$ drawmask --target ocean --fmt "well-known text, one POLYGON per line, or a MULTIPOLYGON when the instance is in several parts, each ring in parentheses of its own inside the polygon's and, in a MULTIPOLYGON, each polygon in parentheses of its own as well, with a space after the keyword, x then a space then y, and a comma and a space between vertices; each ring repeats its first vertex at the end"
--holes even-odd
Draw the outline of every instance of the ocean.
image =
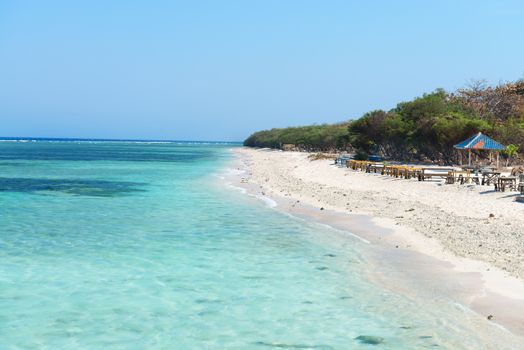
POLYGON ((288 215, 260 200, 235 189, 223 179, 235 157, 232 151, 239 144, 215 143, 8 139, 0 143, 0 349, 466 349, 513 348, 512 335, 494 324, 483 323, 475 313, 443 296, 428 298, 411 297, 382 285, 370 277, 374 267, 368 262, 374 248, 370 244, 342 231, 288 215))

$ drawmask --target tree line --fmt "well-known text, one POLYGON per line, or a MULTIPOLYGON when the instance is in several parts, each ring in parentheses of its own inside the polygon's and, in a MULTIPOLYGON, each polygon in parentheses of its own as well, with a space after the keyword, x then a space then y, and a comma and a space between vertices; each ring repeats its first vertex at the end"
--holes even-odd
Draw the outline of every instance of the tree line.
POLYGON ((369 154, 377 154, 392 159, 413 161, 419 160, 443 163, 449 163, 457 160, 457 153, 452 146, 479 132, 483 132, 503 144, 510 145, 513 151, 524 149, 524 80, 489 86, 483 81, 476 81, 463 88, 453 92, 438 89, 410 101, 398 103, 396 107, 388 111, 376 110, 366 113, 358 119, 336 124, 327 124, 285 128, 278 128, 256 132, 243 141, 245 146, 258 147, 283 148, 283 145, 293 145, 297 148, 310 151, 352 151, 363 157, 369 154))
POLYGON ((308 151, 318 151, 341 150, 346 149, 348 145, 347 138, 350 121, 345 123, 316 125, 282 128, 277 128, 256 132, 247 138, 244 142, 244 146, 257 147, 282 148, 286 145, 293 145, 300 149, 308 151))

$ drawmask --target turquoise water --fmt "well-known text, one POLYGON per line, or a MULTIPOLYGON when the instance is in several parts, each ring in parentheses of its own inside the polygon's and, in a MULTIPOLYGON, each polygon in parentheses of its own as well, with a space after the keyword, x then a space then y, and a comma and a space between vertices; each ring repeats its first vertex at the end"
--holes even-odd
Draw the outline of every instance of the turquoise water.
POLYGON ((476 321, 477 316, 444 298, 422 301, 397 294, 371 282, 367 257, 372 248, 369 244, 327 227, 293 218, 265 206, 263 202, 231 189, 218 176, 232 160, 231 145, 111 142, 0 142, 0 349, 395 349, 478 349, 491 348, 481 336, 493 334, 505 337, 502 348, 512 348, 509 334, 476 321))

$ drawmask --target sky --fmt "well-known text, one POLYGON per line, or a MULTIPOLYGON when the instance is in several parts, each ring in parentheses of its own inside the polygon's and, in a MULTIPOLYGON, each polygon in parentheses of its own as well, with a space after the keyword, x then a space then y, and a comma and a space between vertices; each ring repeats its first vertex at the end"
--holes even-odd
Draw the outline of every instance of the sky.
POLYGON ((359 1, 316 0, 188 1, 112 1, 0 0, 0 136, 242 141, 254 131, 276 127, 337 122, 357 118, 369 110, 393 108, 397 104, 438 88, 452 90, 465 86, 473 79, 485 79, 491 84, 524 78, 524 4, 521 0, 359 1))

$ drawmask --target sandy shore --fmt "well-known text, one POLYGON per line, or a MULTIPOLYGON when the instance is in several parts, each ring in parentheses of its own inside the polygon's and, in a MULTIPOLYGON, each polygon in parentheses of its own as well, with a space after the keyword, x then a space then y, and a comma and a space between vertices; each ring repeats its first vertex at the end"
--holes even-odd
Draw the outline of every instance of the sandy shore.
POLYGON ((399 255, 401 250, 415 253, 402 258, 406 268, 413 263, 431 266, 435 280, 455 290, 446 279, 451 269, 459 273, 457 283, 463 283, 461 300, 480 313, 487 315, 494 314, 499 322, 516 333, 524 335, 524 283, 524 204, 514 201, 515 193, 497 193, 489 186, 446 185, 436 181, 420 182, 413 180, 396 179, 375 174, 368 174, 334 166, 331 160, 310 161, 305 153, 247 149, 237 149, 240 159, 239 167, 246 171, 240 182, 255 192, 277 200, 282 208, 299 215, 312 216, 331 225, 351 227, 353 232, 369 240, 390 248, 391 253, 399 255), (471 277, 471 281, 462 282, 471 277))

